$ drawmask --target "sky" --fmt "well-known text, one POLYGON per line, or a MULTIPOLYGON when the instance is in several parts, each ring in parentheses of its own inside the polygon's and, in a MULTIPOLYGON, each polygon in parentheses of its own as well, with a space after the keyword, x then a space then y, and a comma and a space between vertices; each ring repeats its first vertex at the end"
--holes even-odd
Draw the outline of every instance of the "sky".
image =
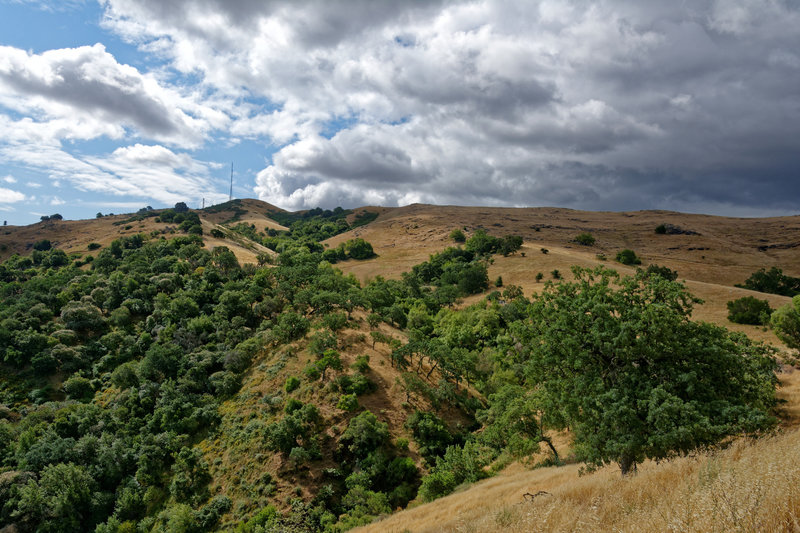
POLYGON ((11 224, 29 224, 55 212, 71 219, 173 205, 180 200, 195 208, 228 200, 232 162, 235 198, 258 198, 288 210, 421 203, 496 206, 558 206, 578 209, 623 211, 658 209, 747 217, 800 214, 800 3, 795 0, 685 0, 681 2, 630 0, 477 0, 473 1, 261 0, 0 0, 0 218, 11 224))

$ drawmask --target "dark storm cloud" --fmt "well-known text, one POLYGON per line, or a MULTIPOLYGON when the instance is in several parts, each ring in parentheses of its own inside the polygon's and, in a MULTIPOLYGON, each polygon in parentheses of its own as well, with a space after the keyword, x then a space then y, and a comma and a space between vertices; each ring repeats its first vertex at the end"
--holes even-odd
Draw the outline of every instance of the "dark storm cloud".
POLYGON ((246 115, 233 127, 242 133, 257 132, 284 143, 257 179, 256 192, 266 200, 289 207, 305 207, 345 200, 349 203, 399 203, 413 201, 523 205, 553 204, 596 209, 676 208, 733 214, 795 211, 800 145, 800 7, 796 2, 742 0, 685 2, 597 1, 354 2, 304 2, 107 0, 108 26, 169 58, 180 71, 202 73, 204 83, 220 90, 240 90, 279 103, 279 110, 269 115, 246 115), (324 135, 331 122, 342 116, 351 117, 338 133, 324 135))

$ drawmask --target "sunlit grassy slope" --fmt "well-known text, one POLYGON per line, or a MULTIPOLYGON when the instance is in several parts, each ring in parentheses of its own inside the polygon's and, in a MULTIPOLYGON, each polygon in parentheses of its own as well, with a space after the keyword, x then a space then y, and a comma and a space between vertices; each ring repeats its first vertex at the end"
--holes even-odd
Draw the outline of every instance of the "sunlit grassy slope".
POLYGON ((779 395, 786 401, 783 428, 776 434, 759 439, 738 439, 727 448, 657 463, 647 462, 639 466, 637 474, 622 479, 617 467, 613 465, 581 477, 578 465, 529 469, 517 464, 498 475, 436 501, 404 511, 354 532, 504 532, 508 531, 597 532, 765 532, 800 531, 800 428, 800 372, 789 367, 781 374, 782 388, 779 395))

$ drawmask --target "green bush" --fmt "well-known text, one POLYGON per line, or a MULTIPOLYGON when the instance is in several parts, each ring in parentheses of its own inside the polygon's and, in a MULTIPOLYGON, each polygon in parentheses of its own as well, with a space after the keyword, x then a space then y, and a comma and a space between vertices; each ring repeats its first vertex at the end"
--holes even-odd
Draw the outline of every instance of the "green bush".
POLYGON ((455 444, 455 438, 451 433, 444 421, 433 413, 420 411, 415 411, 408 419, 404 426, 411 431, 413 436, 419 447, 420 454, 431 464, 435 458, 444 454, 448 446, 455 444))
POLYGON ((656 234, 660 234, 662 235, 667 233, 667 228, 665 224, 660 224, 655 228, 655 232, 656 234))
POLYGON ((617 261, 625 265, 637 265, 641 264, 641 258, 637 257, 634 251, 629 249, 623 249, 616 254, 616 261, 617 261))
POLYGON ((367 372, 370 368, 369 363, 369 359, 370 361, 369 355, 361 355, 357 356, 353 364, 351 364, 351 368, 363 374, 367 372))
POLYGON ((430 474, 423 479, 419 492, 420 497, 427 502, 451 493, 457 486, 463 483, 473 483, 488 476, 483 468, 488 465, 492 458, 488 450, 482 448, 473 441, 462 446, 449 446, 444 455, 436 460, 436 465, 431 470, 430 474))
POLYGON ((771 323, 777 335, 788 347, 800 350, 800 295, 794 297, 790 303, 779 308, 772 314, 771 323))
POLYGON ((767 300, 760 300, 751 296, 747 296, 731 301, 727 302, 728 314, 728 319, 732 322, 741 324, 762 325, 769 323, 772 310, 767 300))
POLYGON ((586 246, 591 246, 595 244, 596 240, 594 236, 587 232, 585 232, 576 236, 574 240, 579 244, 586 246))
POLYGON ((459 243, 463 243, 466 241, 466 237, 463 231, 462 230, 457 228, 457 229, 452 230, 449 236, 453 241, 459 243))
POLYGON ((39 251, 46 251, 51 249, 52 245, 51 246, 51 241, 47 239, 43 239, 33 244, 33 249, 39 251))
POLYGON ((284 389, 286 393, 290 393, 297 389, 301 383, 300 379, 294 376, 289 376, 285 382, 284 389))
POLYGON ((354 394, 342 394, 337 403, 337 408, 345 411, 352 412, 357 410, 359 406, 357 396, 354 394))
POLYGON ((678 276, 677 272, 665 266, 661 266, 654 264, 652 264, 647 267, 646 272, 649 275, 654 275, 659 276, 667 280, 671 281, 675 281, 678 276))
POLYGON ((100 244, 96 242, 91 242, 93 243, 89 243, 88 248, 89 251, 92 251, 101 248, 101 244, 100 244))

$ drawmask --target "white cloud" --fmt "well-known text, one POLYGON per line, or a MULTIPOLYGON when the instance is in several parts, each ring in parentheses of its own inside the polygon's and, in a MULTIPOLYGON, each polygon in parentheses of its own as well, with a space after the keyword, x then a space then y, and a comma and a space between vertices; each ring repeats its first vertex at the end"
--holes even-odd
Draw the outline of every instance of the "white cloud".
POLYGON ((195 160, 190 150, 250 138, 277 152, 256 178, 255 191, 262 199, 290 208, 368 203, 399 204, 415 201, 509 205, 553 204, 600 209, 667 207, 762 205, 764 209, 795 209, 791 201, 800 195, 796 164, 800 134, 799 93, 800 5, 776 0, 704 0, 690 3, 581 0, 512 2, 498 0, 379 2, 364 0, 174 0, 102 0, 105 26, 165 65, 150 72, 120 63, 101 45, 34 53, 0 46, 0 107, 14 112, 0 116, 0 156, 49 173, 49 177, 80 188, 171 202, 212 195, 214 163, 195 160), (123 146, 106 155, 86 156, 71 148, 71 140, 112 138, 123 146))
POLYGON ((37 54, 8 46, 0 46, 0 105, 28 117, 16 122, 20 129, 1 136, 14 139, 23 139, 33 142, 40 139, 91 139, 104 136, 116 139, 125 137, 129 128, 138 135, 180 146, 198 146, 209 130, 225 123, 226 119, 221 112, 199 104, 196 99, 162 83, 153 74, 143 74, 133 67, 118 63, 102 44, 52 50, 37 54))
POLYGON ((39 145, 21 144, 6 146, 0 145, 0 157, 10 161, 15 161, 48 174, 52 184, 61 185, 60 181, 66 181, 79 190, 139 198, 145 203, 153 200, 167 204, 172 204, 179 201, 191 201, 204 197, 218 201, 224 197, 215 187, 210 178, 210 168, 215 166, 193 159, 189 155, 176 153, 163 146, 138 144, 118 148, 108 155, 77 156, 69 153, 57 145, 39 145))
POLYGON ((11 184, 15 183, 18 181, 12 176, 8 175, 3 178, 3 182, 4 181, 11 184))
POLYGON ((13 203, 20 202, 26 200, 26 196, 22 193, 9 189, 0 187, 0 203, 13 203))

